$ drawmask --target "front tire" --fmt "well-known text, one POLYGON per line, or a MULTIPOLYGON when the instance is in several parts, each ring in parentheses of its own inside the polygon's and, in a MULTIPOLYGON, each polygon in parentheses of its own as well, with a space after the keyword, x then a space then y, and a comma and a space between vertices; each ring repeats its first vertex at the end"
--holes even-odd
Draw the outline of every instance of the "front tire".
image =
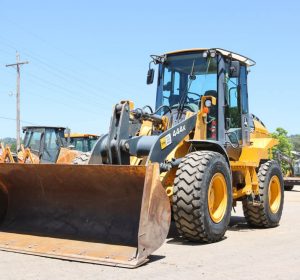
POLYGON ((281 218, 283 208, 284 198, 284 189, 283 178, 282 173, 280 167, 276 161, 270 160, 260 166, 258 174, 259 184, 259 193, 261 204, 259 205, 253 205, 253 203, 247 200, 248 199, 243 200, 243 209, 245 217, 247 222, 250 226, 266 228, 278 226, 281 218))
POLYGON ((210 242, 215 242, 222 239, 227 229, 230 219, 232 203, 232 191, 230 171, 228 164, 223 155, 215 152, 207 151, 197 151, 189 154, 184 158, 180 164, 176 173, 176 178, 174 184, 173 207, 174 219, 179 233, 185 238, 191 241, 210 242))

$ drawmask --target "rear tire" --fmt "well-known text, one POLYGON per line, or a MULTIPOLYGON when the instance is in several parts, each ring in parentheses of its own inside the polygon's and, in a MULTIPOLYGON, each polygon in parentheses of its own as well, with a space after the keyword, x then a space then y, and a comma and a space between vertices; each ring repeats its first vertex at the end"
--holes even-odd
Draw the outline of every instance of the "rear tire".
POLYGON ((89 152, 85 152, 83 153, 82 153, 73 160, 73 164, 76 165, 87 165, 91 156, 91 153, 89 152))
POLYGON ((180 164, 176 173, 176 178, 174 184, 173 207, 174 218, 176 226, 180 234, 185 238, 191 241, 210 242, 215 242, 222 239, 227 229, 230 219, 232 203, 232 194, 231 179, 229 167, 223 155, 215 152, 207 151, 197 151, 189 154, 184 158, 180 164))
POLYGON ((284 189, 283 178, 282 173, 280 167, 276 161, 270 160, 260 166, 258 174, 259 184, 259 193, 261 204, 259 205, 253 205, 253 203, 247 200, 248 199, 243 200, 243 209, 246 221, 250 226, 266 228, 278 226, 282 214, 284 199, 284 189))

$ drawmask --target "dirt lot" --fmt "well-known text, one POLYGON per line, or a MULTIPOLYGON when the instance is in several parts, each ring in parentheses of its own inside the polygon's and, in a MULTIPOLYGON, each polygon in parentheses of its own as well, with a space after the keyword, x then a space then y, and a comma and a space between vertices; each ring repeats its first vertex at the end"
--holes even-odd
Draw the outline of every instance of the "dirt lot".
POLYGON ((145 265, 133 270, 57 260, 6 252, 0 252, 0 279, 11 279, 15 280, 24 279, 31 279, 35 280, 44 279, 68 279, 72 280, 83 279, 170 279, 233 279, 273 279, 300 280, 300 187, 296 187, 293 192, 285 192, 285 205, 281 225, 276 228, 264 230, 251 229, 245 224, 240 205, 236 208, 237 212, 233 214, 231 226, 226 235, 225 240, 214 244, 204 245, 197 245, 183 242, 180 238, 170 237, 161 248, 152 255, 149 262, 145 265))

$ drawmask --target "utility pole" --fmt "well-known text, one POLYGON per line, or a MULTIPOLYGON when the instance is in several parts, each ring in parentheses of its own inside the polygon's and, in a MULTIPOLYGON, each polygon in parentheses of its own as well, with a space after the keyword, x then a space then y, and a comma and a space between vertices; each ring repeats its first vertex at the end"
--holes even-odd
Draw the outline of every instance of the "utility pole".
POLYGON ((16 68, 17 72, 16 87, 16 148, 17 152, 19 150, 21 145, 20 130, 20 67, 25 64, 27 64, 30 62, 26 61, 21 62, 20 60, 20 56, 18 52, 16 52, 16 63, 11 64, 7 64, 6 67, 12 67, 16 68))

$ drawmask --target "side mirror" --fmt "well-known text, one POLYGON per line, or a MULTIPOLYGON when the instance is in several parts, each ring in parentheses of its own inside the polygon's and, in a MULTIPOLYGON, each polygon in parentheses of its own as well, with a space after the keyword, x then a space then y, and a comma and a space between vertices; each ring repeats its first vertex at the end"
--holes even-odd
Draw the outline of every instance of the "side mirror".
POLYGON ((154 79, 154 73, 155 73, 154 69, 150 68, 148 71, 147 76, 147 85, 152 84, 154 79))
POLYGON ((238 78, 240 73, 240 65, 239 61, 232 61, 230 64, 230 70, 229 77, 232 78, 238 78))

